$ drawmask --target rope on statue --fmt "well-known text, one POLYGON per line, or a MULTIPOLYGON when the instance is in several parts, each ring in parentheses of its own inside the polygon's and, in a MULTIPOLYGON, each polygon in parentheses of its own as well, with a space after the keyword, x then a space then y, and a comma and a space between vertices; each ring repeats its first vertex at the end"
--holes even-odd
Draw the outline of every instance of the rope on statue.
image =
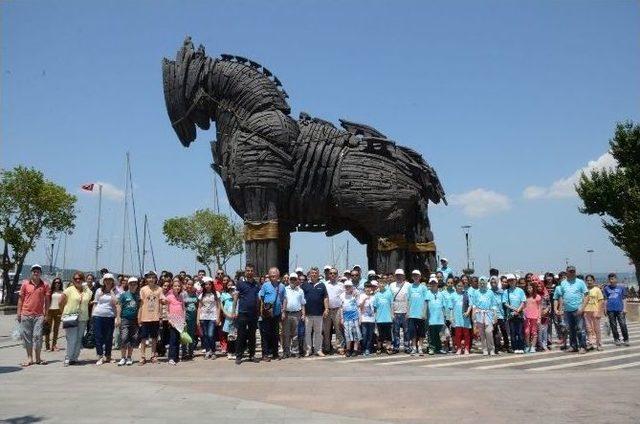
POLYGON ((263 240, 273 240, 279 238, 279 231, 278 222, 276 221, 257 222, 253 221, 246 221, 244 229, 244 241, 263 240))

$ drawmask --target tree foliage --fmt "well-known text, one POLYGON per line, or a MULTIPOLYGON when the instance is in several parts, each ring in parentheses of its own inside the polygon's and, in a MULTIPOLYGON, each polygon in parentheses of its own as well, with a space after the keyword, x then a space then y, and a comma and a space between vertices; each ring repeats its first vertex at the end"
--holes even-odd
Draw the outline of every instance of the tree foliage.
POLYGON ((596 214, 602 216, 602 222, 605 229, 609 232, 612 243, 621 249, 631 260, 635 267, 636 275, 640 281, 640 125, 627 121, 617 124, 614 136, 609 142, 611 155, 616 159, 618 165, 616 169, 593 170, 588 176, 584 172, 576 186, 576 190, 583 202, 580 212, 587 214, 596 214))
POLYGON ((74 229, 76 196, 69 194, 63 187, 45 179, 43 173, 33 168, 19 166, 11 170, 0 170, 0 236, 4 243, 4 251, 2 265, 5 284, 5 294, 16 289, 25 259, 28 253, 34 248, 37 241, 43 234, 50 237, 59 232, 70 232, 74 229), (10 289, 7 285, 9 279, 7 274, 14 263, 16 267, 16 273, 10 289))
POLYGON ((169 244, 180 248, 193 251, 196 255, 197 261, 206 266, 211 276, 211 264, 215 263, 219 269, 233 256, 243 252, 243 240, 241 227, 233 224, 227 216, 216 214, 210 209, 197 210, 193 215, 182 217, 176 217, 165 220, 163 227, 163 232, 169 244))

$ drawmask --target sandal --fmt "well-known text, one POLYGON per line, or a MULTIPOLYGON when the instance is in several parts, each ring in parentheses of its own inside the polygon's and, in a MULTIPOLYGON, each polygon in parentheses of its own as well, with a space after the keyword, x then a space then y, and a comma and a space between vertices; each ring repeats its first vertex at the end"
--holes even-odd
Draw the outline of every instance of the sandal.
POLYGON ((139 362, 139 366, 142 366, 146 364, 146 358, 144 357, 142 357, 139 362))
POLYGON ((34 362, 27 361, 20 363, 20 365, 24 368, 28 367, 34 364, 32 363, 34 362))
POLYGON ((42 359, 40 361, 36 361, 35 364, 40 365, 46 365, 49 363, 46 360, 42 359))
POLYGON ((151 358, 151 362, 155 364, 158 363, 158 357, 156 356, 152 356, 151 358))

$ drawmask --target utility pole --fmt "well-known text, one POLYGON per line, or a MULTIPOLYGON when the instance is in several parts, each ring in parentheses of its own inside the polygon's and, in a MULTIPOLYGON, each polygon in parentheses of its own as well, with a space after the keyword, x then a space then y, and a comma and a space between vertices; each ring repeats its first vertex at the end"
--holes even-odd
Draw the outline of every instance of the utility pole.
POLYGON ((99 195, 98 211, 97 232, 96 238, 95 255, 95 275, 99 275, 99 251, 101 247, 100 242, 100 226, 101 216, 102 194, 102 185, 98 183, 99 195))
POLYGON ((593 273, 592 264, 592 256, 594 252, 594 250, 592 249, 588 249, 586 252, 588 253, 589 261, 589 272, 592 273, 593 273))

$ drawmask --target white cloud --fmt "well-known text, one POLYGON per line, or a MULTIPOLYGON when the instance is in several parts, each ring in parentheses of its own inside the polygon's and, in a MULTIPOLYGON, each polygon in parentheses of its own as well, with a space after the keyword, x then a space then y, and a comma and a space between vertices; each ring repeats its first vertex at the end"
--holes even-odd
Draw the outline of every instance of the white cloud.
POLYGON ((450 203, 453 205, 462 207, 464 214, 470 217, 478 218, 505 211, 511 209, 511 201, 507 196, 493 191, 480 188, 478 188, 465 193, 452 195, 450 203))
POLYGON ((574 186, 578 181, 583 172, 589 174, 590 170, 606 168, 614 168, 618 165, 611 154, 607 152, 595 160, 589 161, 587 165, 579 169, 569 177, 560 179, 552 183, 549 187, 533 186, 526 187, 523 192, 524 199, 556 199, 574 197, 576 194, 574 186))
POLYGON ((100 181, 96 181, 93 190, 91 192, 80 189, 79 190, 80 193, 92 196, 97 196, 99 192, 99 185, 102 185, 102 192, 103 198, 119 202, 123 201, 125 195, 124 191, 109 183, 100 181))

